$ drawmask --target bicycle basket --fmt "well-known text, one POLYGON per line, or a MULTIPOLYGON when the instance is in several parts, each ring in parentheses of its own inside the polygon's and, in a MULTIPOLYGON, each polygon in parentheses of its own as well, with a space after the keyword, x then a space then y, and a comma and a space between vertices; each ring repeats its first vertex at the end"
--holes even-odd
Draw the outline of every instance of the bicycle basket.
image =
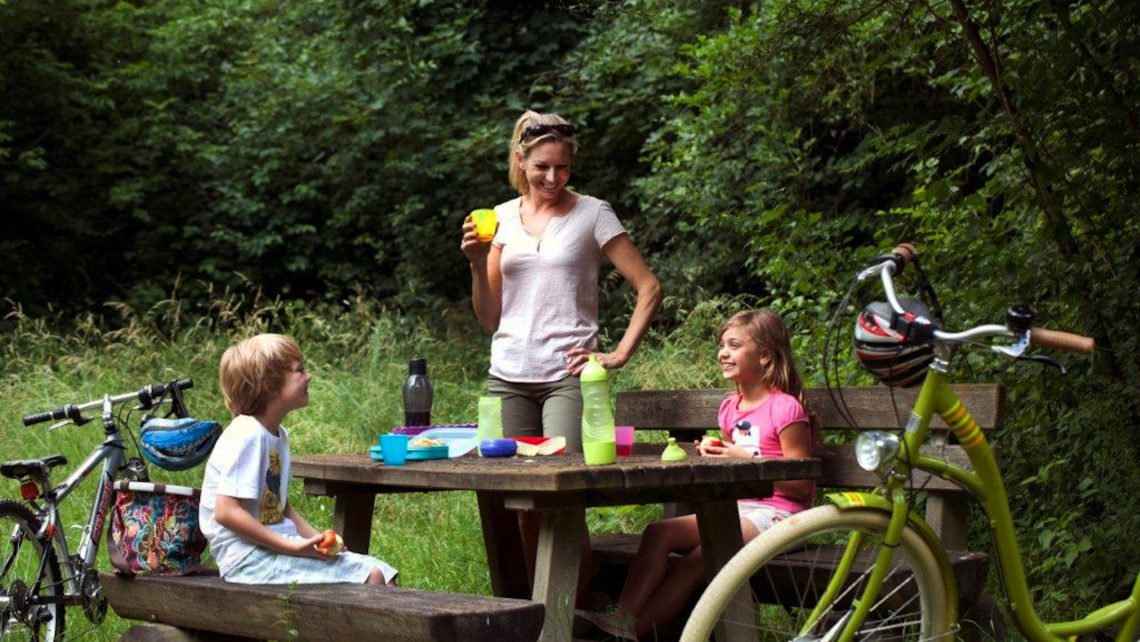
POLYGON ((164 469, 174 471, 184 470, 202 463, 208 456, 221 433, 219 422, 186 417, 177 419, 161 418, 150 418, 144 422, 141 431, 141 451, 148 461, 164 469))
POLYGON ((151 574, 164 575, 181 575, 197 573, 206 569, 201 560, 207 543, 199 527, 199 511, 200 489, 155 483, 121 480, 114 483, 115 499, 110 509, 109 526, 106 536, 110 561, 119 575, 151 574))

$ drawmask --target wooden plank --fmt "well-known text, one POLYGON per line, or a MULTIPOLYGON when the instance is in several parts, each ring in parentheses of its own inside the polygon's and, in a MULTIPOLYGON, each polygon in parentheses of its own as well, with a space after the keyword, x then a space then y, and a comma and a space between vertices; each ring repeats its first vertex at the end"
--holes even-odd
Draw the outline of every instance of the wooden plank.
POLYGON ((350 584, 288 585, 243 585, 227 583, 215 576, 122 578, 110 573, 99 574, 110 606, 122 617, 163 623, 180 628, 211 631, 259 639, 339 640, 374 639, 410 642, 428 640, 447 642, 481 639, 529 641, 536 639, 541 629, 544 610, 541 604, 520 600, 350 584))
POLYGON ((375 503, 375 493, 345 493, 337 496, 334 507, 333 528, 341 535, 347 550, 358 553, 367 554, 369 550, 373 511, 375 503))
POLYGON ((691 492, 703 496, 725 484, 814 477, 818 475, 820 463, 818 459, 745 461, 720 458, 691 457, 685 462, 662 462, 658 454, 643 454, 639 452, 609 465, 585 466, 581 455, 569 454, 538 458, 483 459, 474 457, 415 462, 399 467, 383 467, 363 455, 344 454, 302 455, 293 458, 293 476, 303 478, 306 493, 327 495, 364 494, 371 492, 469 490, 480 492, 498 492, 511 497, 546 497, 548 502, 561 501, 568 505, 581 502, 582 498, 594 494, 611 496, 678 492, 691 492))
POLYGON ((537 552, 536 569, 532 599, 546 605, 545 620, 540 638, 541 642, 571 642, 572 623, 582 547, 585 518, 585 508, 581 505, 562 509, 541 511, 540 518, 541 523, 537 552))
MULTIPOLYGON (((831 391, 825 388, 809 388, 805 390, 806 404, 823 429, 852 429, 839 409, 846 406, 859 429, 901 428, 905 425, 918 393, 918 388, 901 389, 881 386, 839 388, 831 391)), ((717 410, 725 395, 732 391, 724 389, 703 389, 697 390, 647 391, 625 391, 617 393, 616 424, 636 426, 640 429, 715 429, 717 410)), ((994 384, 964 384, 951 386, 982 429, 991 429, 1000 425, 1004 407, 1004 388, 994 384)), ((937 429, 946 429, 945 424, 937 416, 930 425, 937 429)))
POLYGON ((501 493, 479 492, 477 496, 483 535, 493 594, 500 597, 527 598, 531 592, 530 580, 527 569, 519 523, 519 513, 505 509, 501 493))
POLYGON ((119 637, 119 642, 255 642, 250 638, 198 631, 192 631, 158 623, 149 623, 133 625, 119 637))
MULTIPOLYGON (((735 525, 739 523, 738 510, 735 501, 723 500, 695 505, 706 578, 710 581, 743 545, 742 535, 739 528, 723 527, 731 524, 735 525)), ((717 641, 742 642, 755 639, 755 632, 745 624, 753 619, 751 599, 743 590, 736 595, 726 607, 716 630, 717 641)))
MULTIPOLYGON (((753 586, 759 600, 765 602, 777 602, 780 596, 793 596, 801 594, 805 585, 809 582, 809 572, 815 572, 815 586, 821 586, 829 579, 841 549, 836 546, 814 546, 809 549, 803 549, 786 553, 776 558, 762 573, 762 577, 754 578, 753 586)), ((960 605, 964 608, 974 602, 983 590, 988 568, 988 556, 982 553, 947 550, 959 590, 960 605)), ((639 534, 610 534, 594 536, 590 540, 597 559, 601 564, 628 566, 636 553, 640 539, 639 534)))

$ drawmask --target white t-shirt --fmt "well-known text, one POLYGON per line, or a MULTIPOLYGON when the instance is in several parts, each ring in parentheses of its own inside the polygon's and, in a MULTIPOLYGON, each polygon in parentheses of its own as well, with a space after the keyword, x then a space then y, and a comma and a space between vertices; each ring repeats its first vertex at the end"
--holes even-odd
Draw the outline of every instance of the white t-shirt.
POLYGON ((493 240, 494 245, 501 248, 502 310, 499 326, 492 338, 490 374, 503 380, 519 383, 553 382, 567 376, 565 353, 575 347, 597 348, 598 274, 604 255, 601 248, 608 242, 625 231, 608 202, 586 195, 579 195, 577 203, 566 215, 552 218, 540 238, 534 237, 522 224, 519 210, 521 197, 496 206, 499 227, 493 240))
POLYGON ((289 437, 283 426, 279 430, 279 435, 275 436, 252 416, 240 415, 235 417, 219 438, 207 462, 200 503, 199 518, 202 530, 210 545, 210 550, 223 576, 257 547, 213 519, 218 494, 240 499, 243 507, 255 518, 272 530, 284 536, 298 535, 295 524, 284 516, 290 473, 289 437))

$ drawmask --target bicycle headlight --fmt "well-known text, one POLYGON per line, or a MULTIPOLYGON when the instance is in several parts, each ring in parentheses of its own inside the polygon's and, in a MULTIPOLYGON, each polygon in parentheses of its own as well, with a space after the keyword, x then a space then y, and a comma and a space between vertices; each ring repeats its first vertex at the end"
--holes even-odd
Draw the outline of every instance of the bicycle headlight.
POLYGON ((873 472, 881 471, 892 462, 899 450, 899 439, 896 434, 882 431, 868 431, 860 434, 855 441, 855 454, 858 465, 865 470, 873 472))

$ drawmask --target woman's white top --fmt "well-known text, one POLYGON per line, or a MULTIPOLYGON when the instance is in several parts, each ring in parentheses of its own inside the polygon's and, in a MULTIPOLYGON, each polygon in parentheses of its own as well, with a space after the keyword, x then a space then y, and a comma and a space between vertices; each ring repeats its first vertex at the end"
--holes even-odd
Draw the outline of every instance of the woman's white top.
POLYGON ((596 349, 598 329, 598 274, 604 255, 602 248, 611 240, 626 231, 607 201, 580 194, 577 202, 567 215, 551 218, 541 237, 535 237, 522 225, 519 209, 522 197, 495 206, 499 226, 492 243, 501 249, 502 309, 499 326, 492 339, 490 374, 503 380, 519 383, 553 382, 567 377, 566 352, 575 346, 596 349))

